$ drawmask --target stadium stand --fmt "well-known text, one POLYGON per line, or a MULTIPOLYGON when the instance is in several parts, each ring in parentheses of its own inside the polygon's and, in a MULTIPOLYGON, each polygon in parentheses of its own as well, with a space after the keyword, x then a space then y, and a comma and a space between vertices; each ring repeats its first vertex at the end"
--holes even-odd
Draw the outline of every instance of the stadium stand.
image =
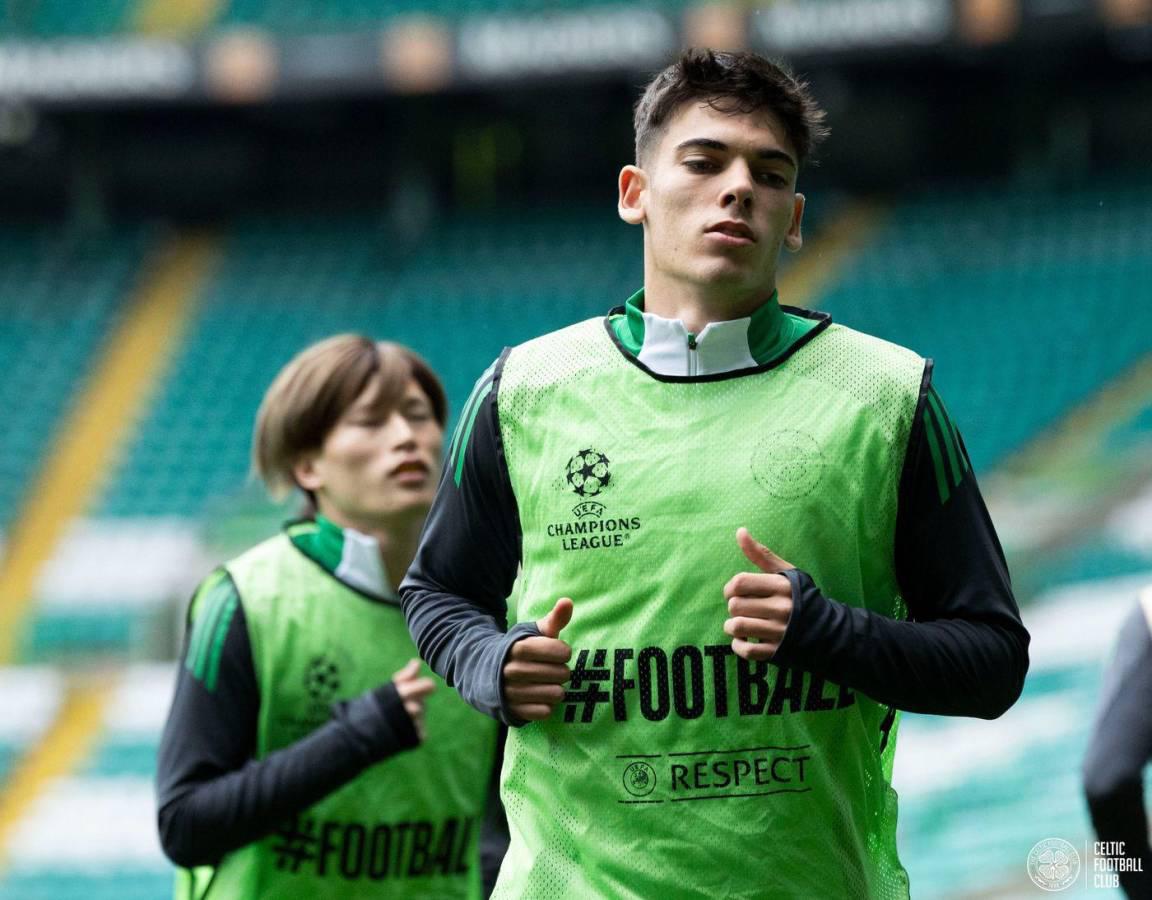
MULTIPOLYGON (((221 25, 258 25, 274 31, 289 32, 319 27, 340 30, 363 27, 398 16, 418 14, 458 19, 477 14, 532 13, 581 10, 593 6, 604 6, 603 0, 396 0, 390 3, 379 0, 351 0, 291 2, 287 0, 231 0, 218 20, 221 25)), ((658 0, 654 5, 664 9, 676 9, 687 5, 689 0, 658 0)))
POLYGON ((0 228, 0 297, 5 311, 0 321, 0 405, 6 419, 0 433, 0 538, 25 499, 25 492, 51 440, 55 426, 77 391, 77 374, 87 372, 93 354, 114 323, 151 240, 144 228, 126 228, 88 234, 49 226, 27 227, 7 225, 0 228))
POLYGON ((169 643, 164 637, 174 624, 161 602, 189 594, 195 580, 194 568, 211 568, 201 547, 196 521, 169 515, 153 519, 106 522, 90 519, 75 521, 41 576, 37 589, 38 608, 22 649, 26 659, 82 659, 95 656, 131 653, 136 656, 169 643))
POLYGON ((1152 281, 1152 186, 1146 182, 1105 184, 1078 191, 952 191, 914 198, 895 207, 886 227, 818 304, 847 324, 903 344, 937 359, 937 384, 963 432, 976 470, 988 471, 1108 381, 1152 351, 1152 306, 1137 302, 1152 281))
POLYGON ((250 431, 261 396, 274 374, 301 346, 334 333, 358 330, 406 343, 425 355, 442 375, 456 411, 477 376, 505 345, 519 342, 545 329, 599 313, 622 300, 620 285, 639 285, 638 237, 606 213, 595 215, 549 211, 517 215, 515 229, 498 215, 459 218, 436 228, 436 237, 400 254, 391 245, 397 240, 377 219, 267 220, 238 225, 228 245, 226 260, 202 299, 201 314, 167 382, 97 510, 100 519, 164 516, 202 517, 242 490, 248 470, 250 431))
MULTIPOLYGON (((241 220, 229 229, 222 263, 201 291, 194 321, 101 496, 42 575, 38 607, 24 659, 172 653, 159 635, 174 632, 175 610, 214 560, 252 535, 228 537, 230 520, 251 517, 249 528, 272 528, 279 514, 247 481, 249 429, 262 392, 277 369, 304 344, 339 331, 360 330, 412 344, 443 374, 456 411, 476 376, 503 346, 616 305, 640 282, 639 233, 615 222, 610 212, 571 209, 458 214, 435 226, 435 238, 402 236, 383 218, 371 216, 282 216, 241 220)), ((981 476, 992 472, 1100 387, 1152 353, 1152 308, 1131 301, 1152 282, 1152 186, 1145 181, 1079 192, 947 191, 898 202, 821 295, 803 299, 845 323, 909 345, 937 358, 938 380, 981 476)), ((1141 573, 1152 570, 1152 535, 1134 528, 1152 501, 1134 496, 1131 505, 1060 553, 1029 620, 1034 635, 1032 676, 1019 707, 998 723, 904 717, 896 772, 902 807, 902 851, 918 898, 1003 887, 1004 872, 1021 872, 1028 850, 1056 820, 1070 833, 1087 833, 1074 771, 1099 683, 1099 666, 1141 573), (1061 587, 1080 579, 1125 576, 1091 584, 1092 621, 1069 638, 1068 621, 1082 621, 1085 587, 1061 587)), ((155 841, 149 780, 171 677, 170 665, 130 667, 110 700, 93 749, 72 775, 52 782, 12 834, 0 898, 153 897, 168 891, 168 870, 155 841)), ((9 403, 32 436, 0 432, 0 461, 9 468, 29 441, 19 479, 7 468, 0 485, 13 498, 50 436, 76 372, 113 320, 148 238, 143 231, 72 240, 13 232, 13 242, 0 242, 6 297, 41 295, 34 322, 0 323, 0 352, 14 360, 50 358, 66 331, 69 360, 45 397, 56 401, 55 412, 9 403), (67 324, 47 314, 65 287, 91 298, 67 324)), ((1152 400, 1111 421, 1095 453, 1139 455, 1152 443, 1152 400)), ((0 734, 0 777, 47 726, 0 734)), ((61 689, 47 669, 44 708, 49 723, 61 689)))
MULTIPOLYGON (((211 1, 193 20, 206 29, 257 28, 279 34, 356 31, 381 26, 393 18, 416 15, 455 20, 481 14, 516 14, 575 11, 605 4, 600 0, 229 0, 225 2, 211 1)), ((0 36, 31 38, 76 37, 103 37, 146 30, 150 9, 156 0, 106 0, 100 3, 78 4, 70 0, 28 0, 5 4, 0 10, 0 36)), ((691 0, 658 0, 651 4, 663 9, 681 9, 691 0)))
POLYGON ((98 900, 151 900, 171 894, 172 872, 162 855, 154 828, 153 787, 157 741, 171 695, 172 665, 168 664, 127 667, 110 694, 91 751, 71 775, 50 781, 10 837, 7 848, 7 869, 0 881, 0 900, 69 900, 76 897, 98 900))
POLYGON ((25 666, 0 668, 0 695, 4 698, 6 713, 0 720, 0 785, 9 778, 25 751, 41 739, 55 719, 60 707, 63 692, 62 677, 54 668, 25 666))

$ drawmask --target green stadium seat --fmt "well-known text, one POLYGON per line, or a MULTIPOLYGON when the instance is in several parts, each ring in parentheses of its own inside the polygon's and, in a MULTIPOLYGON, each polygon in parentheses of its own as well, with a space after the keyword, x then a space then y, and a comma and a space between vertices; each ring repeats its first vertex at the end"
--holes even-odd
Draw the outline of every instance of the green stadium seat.
POLYGON ((76 377, 88 370, 101 342, 113 325, 150 242, 146 229, 132 228, 96 234, 75 234, 46 226, 18 228, 11 225, 0 227, 0 365, 6 376, 0 380, 0 409, 4 409, 5 423, 0 432, 0 535, 6 531, 37 474, 37 467, 49 449, 52 436, 80 386, 76 377))
POLYGON ((1138 301, 1152 281, 1152 185, 1124 183, 1057 195, 1004 191, 938 193, 899 204, 881 233, 817 304, 843 323, 911 347, 937 361, 935 380, 960 427, 977 470, 988 471, 1114 377, 1152 351, 1152 306, 1138 301))
MULTIPOLYGON (((154 790, 155 756, 174 681, 172 664, 127 667, 109 701, 92 753, 71 776, 51 782, 11 833, 6 850, 6 867, 0 875, 0 900, 149 900, 172 895, 172 868, 161 853, 155 829, 154 790)), ((6 674, 49 670, 16 669, 0 670, 0 686, 6 674)))

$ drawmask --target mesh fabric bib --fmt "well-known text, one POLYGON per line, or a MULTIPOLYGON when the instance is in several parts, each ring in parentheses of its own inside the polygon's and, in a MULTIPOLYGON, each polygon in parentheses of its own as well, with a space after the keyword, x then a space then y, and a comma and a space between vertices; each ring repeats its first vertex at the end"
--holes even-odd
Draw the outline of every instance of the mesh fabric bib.
POLYGON ((599 320, 593 319, 518 347, 505 360, 498 397, 501 432, 523 532, 523 569, 509 607, 509 622, 540 619, 561 595, 574 598, 574 617, 561 636, 574 648, 568 695, 549 720, 511 730, 502 784, 513 839, 495 896, 513 898, 844 897, 904 898, 909 886, 895 848, 896 795, 889 785, 896 725, 888 707, 803 672, 740 660, 730 651, 723 586, 734 573, 753 570, 734 540, 738 526, 804 571, 831 597, 899 619, 906 615, 892 568, 898 484, 925 363, 909 351, 834 325, 779 365, 700 380, 655 377, 624 356, 599 320))
MULTIPOLYGON (((441 682, 427 701, 425 744, 379 763, 267 837, 225 857, 209 886, 209 898, 297 897, 478 898, 480 894, 478 839, 495 742, 495 723, 470 708, 441 682)), ((385 682, 417 653, 399 608, 366 599, 331 577, 281 535, 262 544, 227 565, 244 607, 261 698, 257 759, 304 737, 328 720, 330 702, 356 696, 385 682)))

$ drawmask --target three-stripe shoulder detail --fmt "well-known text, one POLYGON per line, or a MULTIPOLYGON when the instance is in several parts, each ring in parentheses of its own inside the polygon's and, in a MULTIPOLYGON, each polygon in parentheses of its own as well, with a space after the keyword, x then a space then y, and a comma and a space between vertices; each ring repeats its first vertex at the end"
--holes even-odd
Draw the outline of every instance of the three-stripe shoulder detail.
POLYGON ((218 569, 205 581, 193 603, 190 622, 191 634, 184 664, 186 669, 212 693, 217 687, 223 648, 231 623, 240 602, 239 593, 226 569, 218 569))
POLYGON ((488 398, 497 385, 502 364, 506 356, 506 351, 486 369, 474 386, 465 404, 455 430, 448 452, 448 468, 456 488, 460 486, 463 476, 466 454, 478 417, 488 398))
POLYGON ((958 431, 948 415, 943 403, 934 387, 929 387, 921 412, 924 434, 932 461, 939 498, 942 505, 948 501, 954 489, 958 488, 971 468, 971 464, 958 431))

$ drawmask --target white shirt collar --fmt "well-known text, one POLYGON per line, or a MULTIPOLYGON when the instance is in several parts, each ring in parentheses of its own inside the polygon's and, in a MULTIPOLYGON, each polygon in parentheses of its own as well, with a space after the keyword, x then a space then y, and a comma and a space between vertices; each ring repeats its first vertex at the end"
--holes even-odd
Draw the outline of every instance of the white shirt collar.
POLYGON ((691 348, 688 329, 680 319, 667 319, 646 311, 642 313, 644 323, 644 340, 637 359, 653 372, 663 375, 678 376, 697 376, 724 373, 754 367, 758 365, 749 350, 748 329, 752 320, 748 317, 727 321, 709 323, 695 338, 695 348, 691 348))
POLYGON ((389 579, 382 560, 379 545, 375 538, 346 527, 343 531, 344 537, 342 558, 334 574, 343 581, 365 592, 382 597, 395 597, 395 592, 389 579))

